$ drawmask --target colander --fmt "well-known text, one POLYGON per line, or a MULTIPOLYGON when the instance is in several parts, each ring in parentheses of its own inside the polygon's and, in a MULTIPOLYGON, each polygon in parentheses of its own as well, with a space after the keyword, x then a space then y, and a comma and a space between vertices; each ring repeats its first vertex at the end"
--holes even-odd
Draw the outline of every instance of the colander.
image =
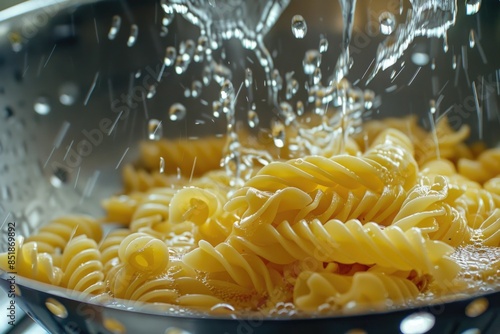
MULTIPOLYGON (((163 15, 160 1, 33 0, 0 12, 0 222, 2 229, 0 251, 6 251, 8 226, 14 226, 16 235, 28 235, 50 219, 66 213, 83 213, 101 217, 101 200, 121 190, 121 166, 137 159, 139 142, 148 138, 148 120, 162 120, 164 138, 193 138, 226 133, 225 119, 212 119, 202 116, 211 112, 213 98, 221 88, 214 85, 204 86, 201 99, 192 99, 186 89, 202 70, 202 65, 194 64, 182 75, 164 66, 165 48, 199 36, 199 28, 180 15, 167 27, 162 25, 163 15), (182 121, 172 122, 167 116, 169 107, 178 101, 183 103, 188 113, 182 121)), ((136 307, 126 301, 103 305, 59 288, 19 277, 12 282, 10 273, 0 272, 0 284, 7 292, 15 282, 15 303, 50 333, 292 333, 317 332, 352 333, 498 333, 500 326, 500 291, 459 296, 404 310, 353 315, 277 318, 255 313, 245 317, 188 313, 157 307, 136 307)), ((499 144, 499 99, 500 9, 497 1, 485 1, 476 15, 465 15, 470 1, 457 3, 458 12, 455 24, 448 32, 448 51, 444 52, 442 38, 414 38, 397 64, 380 73, 368 85, 383 101, 369 114, 370 118, 418 114, 425 126, 431 98, 436 100, 441 112, 456 117, 457 125, 470 124, 473 139, 482 139, 492 146, 499 144)), ((282 74, 293 71, 300 82, 305 82, 301 67, 304 52, 318 47, 319 35, 329 39, 329 50, 322 56, 326 71, 332 72, 341 47, 342 14, 339 3, 324 0, 296 1, 262 0, 251 3, 233 0, 209 0, 193 3, 205 7, 201 16, 227 28, 240 17, 250 33, 260 30, 275 65, 282 74), (307 36, 299 41, 290 32, 291 18, 300 13, 308 24, 307 36)), ((405 12, 415 2, 377 2, 358 0, 350 53, 355 62, 347 77, 363 89, 378 46, 386 37, 378 32, 379 13, 389 9, 396 13, 396 20, 404 22, 405 16, 397 14, 400 3, 405 12)), ((273 107, 264 83, 266 78, 253 52, 242 47, 237 39, 224 36, 220 46, 214 52, 214 59, 221 59, 232 70, 235 87, 244 80, 244 67, 253 67, 256 85, 254 100, 263 124, 268 124, 273 107)), ((237 99, 236 110, 247 110, 244 93, 237 99)))

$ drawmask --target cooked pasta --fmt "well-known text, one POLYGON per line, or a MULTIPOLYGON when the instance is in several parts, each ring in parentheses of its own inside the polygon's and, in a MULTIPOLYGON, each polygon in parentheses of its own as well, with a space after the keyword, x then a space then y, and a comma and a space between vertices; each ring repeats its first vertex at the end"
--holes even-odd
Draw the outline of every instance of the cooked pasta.
POLYGON ((366 272, 358 272, 351 276, 342 275, 331 273, 323 273, 304 271, 298 277, 294 290, 294 302, 300 309, 312 311, 320 309, 326 304, 327 310, 336 309, 360 310, 375 309, 382 310, 387 308, 387 302, 393 302, 403 305, 408 305, 418 296, 419 291, 415 284, 409 280, 395 276, 366 272))
POLYGON ((46 283, 57 285, 61 283, 63 273, 61 269, 54 265, 52 256, 47 253, 39 251, 37 242, 26 242, 23 236, 18 236, 15 240, 14 251, 9 253, 0 253, 0 268, 6 271, 13 272, 23 276, 37 280, 46 283), (14 255, 14 257, 9 257, 10 253, 14 255), (9 261, 13 258, 13 262, 9 261))
MULTIPOLYGON (((16 256, 15 271, 26 277, 78 291, 101 300, 126 299, 138 304, 152 303, 208 310, 223 305, 240 310, 257 310, 271 314, 282 304, 303 312, 349 312, 365 310, 385 310, 390 303, 396 307, 417 305, 422 296, 439 296, 465 290, 470 284, 464 271, 471 268, 470 263, 484 254, 498 254, 500 247, 500 170, 498 149, 486 149, 481 143, 469 146, 464 142, 470 130, 465 126, 454 132, 444 117, 430 133, 420 127, 415 117, 368 122, 363 132, 346 139, 344 154, 335 154, 339 144, 324 129, 316 133, 300 127, 287 129, 286 143, 295 146, 265 150, 267 143, 257 141, 239 152, 246 158, 242 187, 236 187, 231 176, 220 165, 226 138, 213 138, 201 141, 149 141, 141 144, 141 161, 123 168, 124 191, 102 201, 106 214, 100 221, 86 216, 66 216, 55 219, 24 240, 21 236, 10 249, 16 256), (108 222, 120 225, 103 236, 103 226, 108 222), (160 157, 165 160, 165 168, 159 168, 160 157), (317 147, 312 146, 315 140, 321 141, 317 147)), ((498 261, 481 261, 481 278, 500 276, 498 261)), ((9 253, 0 254, 0 269, 9 270, 9 253)), ((244 139, 251 142, 250 133, 244 132, 244 139)))
POLYGON ((98 294, 104 292, 105 288, 103 268, 101 257, 96 241, 84 235, 80 235, 71 239, 66 246, 62 255, 62 263, 61 268, 64 274, 61 282, 61 286, 88 294, 98 294))

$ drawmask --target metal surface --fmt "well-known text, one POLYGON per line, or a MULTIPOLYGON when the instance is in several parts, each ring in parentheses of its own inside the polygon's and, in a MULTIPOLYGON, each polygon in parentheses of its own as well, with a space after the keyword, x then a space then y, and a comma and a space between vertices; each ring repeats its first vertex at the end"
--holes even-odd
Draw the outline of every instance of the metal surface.
MULTIPOLYGON (((161 36, 161 9, 159 1, 30 1, 15 9, 0 12, 0 222, 16 221, 16 234, 28 235, 50 218, 66 213, 81 212, 100 216, 100 200, 120 190, 119 166, 136 158, 138 141, 147 138, 146 126, 149 117, 164 121, 164 134, 168 137, 189 137, 225 133, 225 121, 206 122, 202 127, 196 121, 211 107, 183 98, 184 89, 198 74, 201 68, 193 65, 185 75, 178 76, 167 68, 160 83, 154 83, 161 71, 165 48, 187 38, 196 38, 198 31, 179 18, 166 36, 161 36), (168 122, 167 107, 182 98, 190 113, 182 123, 168 122), (90 133, 97 133, 88 156, 81 156, 70 149, 87 139, 90 133), (118 34, 112 41, 107 37, 113 15, 121 15, 123 23, 118 34), (135 46, 127 47, 132 24, 139 26, 139 36, 135 46), (69 90, 75 99, 71 105, 60 103, 61 93, 69 90), (152 84, 157 84, 157 94, 151 100, 141 94, 152 84), (104 131, 110 123, 115 125, 112 132, 104 131), (50 105, 50 110, 44 115, 44 104, 50 105)), ((15 301, 30 315, 49 331, 55 333, 111 333, 108 319, 119 322, 128 333, 143 332, 146 325, 149 333, 300 333, 326 330, 343 333, 356 328, 371 333, 397 333, 404 318, 419 311, 431 315, 437 321, 429 333, 461 333, 475 327, 483 333, 495 333, 500 326, 500 291, 488 295, 489 306, 486 312, 474 318, 465 316, 464 309, 473 299, 466 299, 414 309, 387 313, 344 317, 277 320, 257 316, 251 319, 223 319, 173 315, 161 310, 129 310, 125 307, 105 307, 68 294, 63 290, 20 278, 16 282, 20 292, 15 301), (48 298, 54 298, 66 307, 69 316, 62 319, 50 313, 45 304, 48 298)), ((472 93, 462 70, 455 86, 456 71, 451 67, 451 54, 461 55, 471 27, 481 34, 480 42, 487 59, 486 64, 477 49, 467 50, 469 80, 483 85, 484 89, 497 89, 498 82, 500 27, 498 3, 492 1, 484 3, 477 17, 464 17, 464 3, 459 3, 460 15, 456 28, 449 32, 450 52, 441 53, 441 40, 417 40, 405 55, 406 68, 395 80, 389 79, 389 73, 382 73, 369 87, 382 95, 383 107, 378 116, 427 112, 429 99, 437 95, 430 82, 443 92, 442 109, 453 105, 467 107, 472 93), (436 71, 427 66, 410 82, 419 67, 411 62, 411 54, 420 47, 436 58, 436 71), (397 85, 394 91, 386 91, 392 85, 397 85)), ((312 0, 305 6, 292 2, 266 38, 271 52, 277 51, 275 61, 282 74, 300 67, 305 49, 317 48, 320 33, 330 37, 330 52, 324 56, 323 64, 335 64, 340 38, 339 23, 341 18, 337 2, 312 0), (290 18, 300 12, 309 24, 308 38, 297 42, 290 33, 290 18)), ((361 23, 356 29, 352 42, 355 64, 349 77, 362 78, 382 37, 376 34, 364 40, 360 38, 369 28, 361 23)), ((498 131, 498 94, 482 102, 486 108, 483 138, 493 146, 500 142, 498 131)), ((238 60, 254 57, 252 53, 230 40, 225 47, 228 60, 241 67, 238 60)), ((261 86, 256 99, 260 108, 266 108, 266 90, 261 86)), ((474 112, 460 121, 470 124, 473 130, 479 128, 474 112)), ((370 14, 360 9, 355 22, 368 22, 370 14)), ((5 250, 6 233, 1 232, 0 252, 5 250)), ((235 83, 243 82, 242 71, 235 71, 235 83)), ((263 82, 263 73, 255 69, 255 81, 263 82)), ((6 275, 2 272, 0 283, 6 289, 6 275)), ((368 1, 358 1, 358 8, 366 8, 368 1)), ((204 94, 215 94, 215 89, 207 88, 204 94)), ((459 112, 453 109, 449 115, 459 112)))

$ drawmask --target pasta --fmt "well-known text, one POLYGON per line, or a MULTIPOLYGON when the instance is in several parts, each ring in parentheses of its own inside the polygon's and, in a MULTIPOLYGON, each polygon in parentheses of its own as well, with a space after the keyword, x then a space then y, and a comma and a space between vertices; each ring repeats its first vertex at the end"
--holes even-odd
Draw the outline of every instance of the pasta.
MULTIPOLYGON (((140 162, 123 168, 124 191, 103 201, 106 214, 100 221, 86 216, 65 216, 53 220, 26 239, 19 237, 12 248, 17 258, 15 270, 21 275, 43 282, 64 287, 104 301, 123 298, 139 305, 146 303, 187 307, 208 311, 222 307, 239 310, 256 310, 278 315, 278 304, 302 312, 355 312, 417 305, 425 295, 441 296, 467 290, 472 284, 465 273, 473 259, 500 252, 500 168, 497 149, 487 149, 479 144, 469 146, 463 142, 470 132, 466 126, 454 131, 443 117, 432 132, 423 131, 415 117, 368 122, 363 132, 350 137, 345 144, 345 154, 333 154, 335 145, 324 132, 288 130, 286 142, 297 147, 262 151, 267 145, 257 141, 241 152, 252 162, 244 162, 243 187, 234 187, 232 178, 220 165, 225 138, 210 138, 203 142, 162 140, 142 143, 140 162), (121 226, 103 235, 103 227, 107 221, 121 226), (159 168, 160 156, 167 160, 165 169, 159 168), (312 147, 315 139, 321 141, 318 147, 312 147), (294 140, 293 131, 302 135, 294 140)), ((482 261, 476 276, 484 280, 473 284, 486 284, 486 277, 500 277, 498 261, 482 261)), ((8 269, 8 253, 0 254, 0 269, 8 269)))

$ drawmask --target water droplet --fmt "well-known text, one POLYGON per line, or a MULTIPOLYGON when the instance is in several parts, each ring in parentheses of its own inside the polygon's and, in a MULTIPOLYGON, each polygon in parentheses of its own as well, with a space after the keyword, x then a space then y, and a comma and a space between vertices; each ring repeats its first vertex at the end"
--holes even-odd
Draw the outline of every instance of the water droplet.
POLYGON ((280 121, 276 120, 272 122, 272 126, 271 129, 274 145, 279 148, 283 148, 285 145, 286 136, 285 132, 285 128, 284 124, 280 121))
POLYGON ((291 123, 295 121, 296 117, 295 112, 294 114, 293 107, 287 102, 281 102, 280 105, 280 113, 279 113, 282 118, 283 119, 286 126, 290 125, 291 123))
POLYGON ((414 52, 411 57, 412 61, 415 65, 422 66, 428 65, 430 58, 428 54, 423 52, 414 52))
POLYGON ((136 75, 134 75, 136 79, 140 78, 141 74, 142 76, 142 72, 140 69, 134 74, 136 75))
POLYGON ((251 69, 250 68, 246 68, 245 73, 245 86, 248 88, 252 86, 253 82, 253 73, 251 69))
POLYGON ((213 101, 212 106, 213 115, 215 118, 219 118, 221 113, 222 105, 220 101, 213 101))
POLYGON ((175 16, 175 14, 172 10, 172 12, 165 12, 165 14, 162 19, 162 25, 165 27, 169 26, 172 22, 175 16))
POLYGON ((252 128, 256 128, 259 124, 259 118, 257 112, 253 110, 249 110, 248 113, 248 125, 252 128))
POLYGON ((292 17, 291 26, 292 32, 295 38, 300 39, 304 38, 307 32, 307 26, 306 22, 302 16, 300 15, 296 15, 292 17))
POLYGON ((189 87, 185 87, 184 90, 184 97, 188 98, 191 97, 191 89, 189 87))
POLYGON ((131 27, 131 32, 127 42, 127 46, 130 47, 134 46, 137 40, 139 29, 137 25, 135 24, 134 23, 131 27))
POLYGON ((476 14, 479 10, 481 6, 481 0, 467 0, 465 1, 466 9, 466 14, 468 15, 472 15, 476 14))
POLYGON ((40 97, 35 100, 34 107, 35 112, 40 115, 46 115, 51 112, 51 107, 48 98, 44 97, 40 97))
POLYGON ((323 53, 327 52, 329 46, 329 42, 328 41, 325 37, 321 37, 319 44, 319 52, 322 53, 323 53))
POLYGON ((184 119, 186 115, 187 114, 186 109, 181 103, 175 103, 170 107, 169 112, 169 119, 172 121, 179 121, 184 119))
POLYGON ((470 48, 474 48, 476 43, 475 33, 474 29, 471 29, 469 35, 469 46, 470 48))
POLYGON ((449 48, 447 34, 445 33, 443 37, 443 51, 446 53, 447 52, 449 48))
POLYGON ((79 88, 76 84, 72 82, 67 82, 69 83, 64 83, 59 89, 59 100, 61 104, 68 106, 70 106, 74 104, 79 94, 79 88))
POLYGON ((148 122, 148 136, 149 140, 157 141, 161 139, 163 135, 163 129, 162 122, 156 119, 150 119, 148 122))
POLYGON ((396 20, 394 14, 390 13, 392 12, 385 12, 381 13, 379 17, 380 31, 383 35, 391 35, 394 30, 396 24, 396 20))
POLYGON ((165 171, 165 159, 162 157, 160 157, 160 160, 159 173, 163 174, 165 171))
POLYGON ((212 70, 209 66, 205 66, 202 71, 202 80, 204 85, 207 86, 209 85, 212 79, 212 70))
POLYGON ((208 45, 209 42, 207 36, 202 35, 198 38, 198 42, 194 53, 193 60, 196 62, 202 62, 204 58, 204 53, 205 55, 206 51, 211 51, 208 45))
POLYGON ((112 23, 110 29, 108 33, 108 39, 110 40, 114 40, 116 37, 120 29, 122 21, 121 17, 118 15, 114 15, 112 19, 112 23))
POLYGON ((220 96, 221 100, 233 100, 234 98, 234 89, 232 84, 230 80, 225 80, 221 87, 220 96))
POLYGON ((371 90, 365 90, 364 93, 364 100, 365 108, 366 110, 370 110, 373 108, 375 97, 375 92, 371 90))
POLYGON ((272 71, 271 78, 271 84, 274 90, 277 91, 282 89, 283 83, 282 77, 277 69, 275 69, 272 71))
POLYGON ((171 66, 174 64, 177 53, 175 47, 171 46, 170 46, 166 48, 166 49, 164 61, 165 66, 171 66))
POLYGON ((156 94, 157 90, 156 89, 156 85, 154 84, 152 85, 148 88, 147 97, 148 99, 152 99, 156 94))
POLYGON ((2 200, 9 201, 13 198, 11 189, 9 186, 5 186, 5 185, 0 188, 0 197, 2 200))
POLYGON ((202 89, 202 84, 200 81, 196 80, 192 82, 191 89, 191 95, 193 98, 197 98, 201 95, 202 89))
POLYGON ((321 65, 321 55, 318 50, 308 50, 305 54, 303 61, 303 66, 305 75, 310 75, 314 73, 315 69, 321 65))
POLYGON ((322 73, 320 68, 318 67, 314 70, 312 78, 313 80, 313 85, 318 85, 321 81, 322 77, 322 73))
POLYGON ((286 99, 288 100, 290 99, 297 93, 299 88, 299 84, 297 80, 295 79, 290 79, 287 84, 286 95, 286 99))
POLYGON ((192 59, 194 52, 196 48, 196 45, 193 40, 189 39, 184 42, 181 42, 180 46, 179 47, 179 54, 177 57, 175 65, 175 70, 177 74, 181 74, 185 72, 187 69, 192 59))
POLYGON ((452 68, 455 69, 457 68, 457 59, 456 55, 453 55, 452 60, 452 68))
POLYGON ((434 57, 431 62, 431 69, 434 70, 435 70, 436 66, 435 59, 434 57))
POLYGON ((436 101, 433 99, 432 98, 429 102, 429 110, 432 115, 434 115, 436 112, 436 101))
POLYGON ((304 105, 302 101, 297 101, 296 105, 296 109, 297 115, 302 116, 304 114, 305 110, 304 105))
POLYGON ((169 14, 174 12, 174 10, 171 4, 169 4, 169 0, 161 0, 160 2, 161 6, 165 13, 169 14))

